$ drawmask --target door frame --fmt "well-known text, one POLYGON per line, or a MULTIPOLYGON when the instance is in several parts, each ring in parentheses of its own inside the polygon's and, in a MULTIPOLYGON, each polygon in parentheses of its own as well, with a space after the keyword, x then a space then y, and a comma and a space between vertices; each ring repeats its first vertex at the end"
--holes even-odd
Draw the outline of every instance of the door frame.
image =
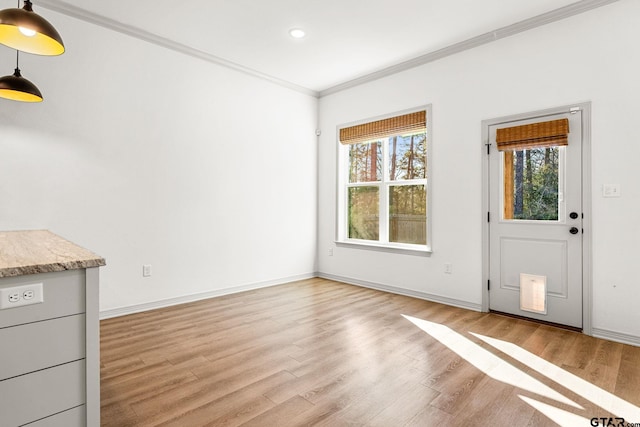
MULTIPOLYGON (((552 108, 490 119, 482 121, 482 218, 482 312, 488 312, 490 293, 488 287, 490 274, 490 224, 488 220, 489 210, 489 192, 490 188, 488 144, 490 144, 489 137, 489 127, 503 123, 571 112, 582 114, 582 211, 584 215, 583 222, 582 257, 582 282, 583 334, 592 335, 592 297, 593 293, 592 282, 592 214, 591 153, 591 102, 589 101, 552 108)), ((493 215, 498 215, 497 211, 493 215)))

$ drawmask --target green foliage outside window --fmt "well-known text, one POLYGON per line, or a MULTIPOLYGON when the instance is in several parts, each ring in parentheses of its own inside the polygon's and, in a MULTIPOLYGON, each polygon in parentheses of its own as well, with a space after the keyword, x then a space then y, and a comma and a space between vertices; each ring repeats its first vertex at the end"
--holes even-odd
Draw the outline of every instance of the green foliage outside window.
POLYGON ((557 146, 550 148, 538 148, 514 152, 514 206, 513 213, 514 219, 529 220, 558 220, 558 183, 559 161, 559 150, 557 146))

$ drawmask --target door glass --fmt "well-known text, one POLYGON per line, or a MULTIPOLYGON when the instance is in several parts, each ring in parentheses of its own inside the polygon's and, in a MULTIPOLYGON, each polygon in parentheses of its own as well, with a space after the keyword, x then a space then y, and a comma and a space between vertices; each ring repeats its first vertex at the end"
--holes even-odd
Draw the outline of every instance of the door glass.
POLYGON ((503 161, 503 220, 514 220, 558 221, 562 194, 559 189, 562 188, 561 175, 561 163, 560 158, 564 151, 565 147, 543 147, 512 151, 502 151, 503 161))

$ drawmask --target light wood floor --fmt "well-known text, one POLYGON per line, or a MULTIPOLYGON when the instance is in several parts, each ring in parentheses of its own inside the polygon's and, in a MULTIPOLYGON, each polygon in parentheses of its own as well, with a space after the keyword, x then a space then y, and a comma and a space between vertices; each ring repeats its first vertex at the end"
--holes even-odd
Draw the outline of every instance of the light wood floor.
POLYGON ((640 405, 640 348, 588 337, 578 333, 494 314, 480 313, 321 279, 308 280, 101 321, 102 426, 304 426, 505 426, 590 425, 588 421, 570 418, 616 417, 608 401, 625 402, 633 409, 640 405), (402 315, 445 326, 440 332, 458 341, 467 360, 402 315), (483 341, 480 336, 496 338, 533 357, 533 364, 483 341), (592 397, 603 390, 620 397, 592 397), (490 377, 479 367, 495 368, 490 377), (497 367, 506 368, 505 376, 496 375, 497 367), (571 401, 561 402, 555 392, 571 401), (542 370, 534 364, 551 364, 542 370))

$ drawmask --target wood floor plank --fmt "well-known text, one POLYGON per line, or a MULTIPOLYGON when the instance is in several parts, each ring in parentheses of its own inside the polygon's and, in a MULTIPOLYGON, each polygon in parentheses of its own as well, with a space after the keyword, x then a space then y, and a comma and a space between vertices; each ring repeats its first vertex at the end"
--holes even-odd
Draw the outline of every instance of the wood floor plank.
POLYGON ((599 340, 597 338, 591 337, 581 334, 576 334, 576 338, 567 352, 565 346, 565 356, 563 365, 564 365, 579 369, 585 369, 591 360, 592 361, 597 353, 597 349, 599 340))
POLYGON ((169 392, 188 383, 196 381, 197 377, 190 371, 179 366, 175 366, 168 363, 149 366, 148 369, 139 369, 115 378, 110 378, 102 381, 101 392, 101 404, 106 405, 122 401, 133 403, 148 396, 163 392, 169 392))
MULTIPOLYGON (((414 427, 437 426, 462 426, 463 424, 459 423, 454 416, 432 406, 425 406, 409 420, 403 427, 414 427)), ((472 426, 482 425, 482 423, 476 423, 472 426)))
POLYGON ((611 392, 615 392, 615 387, 618 382, 618 376, 622 359, 623 344, 599 340, 595 354, 593 359, 588 361, 584 368, 577 368, 570 366, 562 365, 563 369, 577 376, 585 379, 591 383, 607 391, 611 392))
POLYGON ((502 384, 498 385, 491 381, 487 381, 483 385, 478 387, 479 397, 477 401, 484 404, 484 408, 477 412, 469 407, 469 414, 475 414, 472 418, 467 417, 467 421, 480 418, 491 420, 496 427, 500 425, 511 426, 523 424, 527 424, 536 410, 530 406, 520 397, 521 391, 513 387, 502 384))
POLYGON ((296 395, 290 399, 282 403, 242 424, 241 427, 253 427, 276 426, 284 426, 288 424, 292 418, 306 413, 312 409, 314 405, 302 397, 296 395))
POLYGON ((419 383, 409 383, 401 392, 396 395, 396 400, 384 407, 384 409, 368 421, 369 426, 386 427, 396 425, 405 425, 414 418, 415 414, 419 413, 424 407, 430 405, 432 401, 438 397, 439 393, 419 383))
MULTIPOLYGON (((624 345, 622 351, 621 360, 615 388, 615 394, 635 405, 640 406, 640 351, 635 347, 624 345)), ((640 423, 640 420, 632 420, 633 422, 640 423)))
POLYGON ((227 427, 238 426, 265 412, 274 407, 273 402, 263 396, 246 393, 236 393, 201 406, 158 425, 166 427, 203 426, 223 426, 227 427))
MULTIPOLYGON (((485 375, 480 378, 476 377, 476 381, 471 385, 474 399, 461 398, 457 395, 450 401, 448 406, 440 406, 435 401, 433 406, 438 407, 444 411, 456 416, 456 421, 462 425, 472 425, 480 420, 485 420, 492 425, 507 425, 506 420, 500 418, 496 415, 503 411, 506 400, 512 393, 515 388, 511 385, 493 380, 485 375)), ((516 418, 521 420, 525 413, 519 412, 516 418)), ((461 390, 461 394, 468 392, 465 390, 461 390)), ((517 421, 516 423, 508 425, 518 425, 517 421)))
POLYGON ((201 426, 393 426, 488 425, 499 426, 557 425, 552 414, 563 413, 585 419, 610 413, 582 395, 580 390, 554 381, 509 353, 483 341, 482 336, 506 343, 615 395, 634 405, 640 405, 640 348, 593 338, 571 331, 491 313, 482 313, 316 278, 101 321, 101 381, 102 427, 201 426), (503 382, 479 368, 488 365, 476 357, 488 357, 494 370, 498 359, 578 404, 582 410, 507 381, 503 382), (447 327, 462 344, 478 351, 462 356, 405 317, 409 316, 447 327))
POLYGON ((186 426, 204 426, 219 418, 221 422, 234 424, 234 420, 239 424, 247 421, 276 405, 264 396, 270 390, 291 379, 291 375, 285 371, 281 371, 250 383, 238 388, 235 381, 224 383, 192 383, 178 391, 167 393, 162 393, 146 400, 132 405, 142 426, 154 426, 169 423, 186 426), (194 424, 186 424, 189 419, 194 424))

